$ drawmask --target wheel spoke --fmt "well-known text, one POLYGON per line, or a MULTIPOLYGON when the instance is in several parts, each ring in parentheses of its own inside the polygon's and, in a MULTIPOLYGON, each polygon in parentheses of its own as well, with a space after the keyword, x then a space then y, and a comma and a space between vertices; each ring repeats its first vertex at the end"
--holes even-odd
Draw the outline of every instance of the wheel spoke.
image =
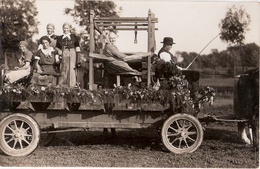
POLYGON ((27 133, 23 135, 26 137, 32 137, 34 135, 30 134, 27 133))
POLYGON ((24 121, 22 121, 20 128, 21 130, 24 124, 24 121))
POLYGON ((179 138, 175 138, 171 143, 172 144, 178 140, 179 140, 179 138))
POLYGON ((14 136, 14 134, 12 133, 5 133, 4 136, 14 136))
POLYGON ((178 130, 170 126, 168 127, 176 132, 178 132, 178 130))
POLYGON ((29 142, 25 139, 22 140, 25 142, 29 145, 31 143, 29 142))
POLYGON ((15 129, 19 129, 18 128, 16 121, 17 120, 14 120, 15 128, 15 129))
POLYGON ((172 136, 176 136, 180 133, 172 133, 168 134, 167 132, 167 136, 169 137, 172 136))
POLYGON ((12 129, 8 124, 7 127, 8 128, 14 133, 14 129, 12 129))
POLYGON ((193 126, 189 121, 189 124, 187 128, 186 129, 188 130, 193 126))
POLYGON ((180 137, 179 142, 179 148, 181 148, 182 139, 180 137))
POLYGON ((191 132, 187 132, 187 135, 196 135, 198 133, 194 131, 191 132))
POLYGON ((14 140, 12 137, 7 141, 6 142, 7 144, 14 140))
POLYGON ((189 146, 186 139, 184 139, 184 141, 186 145, 187 148, 189 148, 189 146))
POLYGON ((188 136, 187 135, 187 139, 189 139, 193 141, 194 143, 195 141, 195 140, 188 136))
POLYGON ((24 130, 27 131, 31 128, 29 127, 24 130))
POLYGON ((175 121, 176 123, 178 128, 181 128, 177 120, 175 121))
POLYGON ((15 149, 16 143, 17 145, 17 140, 13 140, 15 141, 12 148, 15 149))
POLYGON ((22 150, 23 149, 22 140, 19 139, 19 143, 22 150))

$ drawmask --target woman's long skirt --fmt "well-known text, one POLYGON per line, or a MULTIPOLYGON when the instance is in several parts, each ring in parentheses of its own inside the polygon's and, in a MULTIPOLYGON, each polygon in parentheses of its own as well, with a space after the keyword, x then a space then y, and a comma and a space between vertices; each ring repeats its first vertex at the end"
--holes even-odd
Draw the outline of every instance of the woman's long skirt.
POLYGON ((59 84, 62 85, 66 85, 70 87, 75 87, 76 85, 76 54, 75 49, 64 49, 62 55, 63 55, 60 72, 61 74, 59 81, 59 84))

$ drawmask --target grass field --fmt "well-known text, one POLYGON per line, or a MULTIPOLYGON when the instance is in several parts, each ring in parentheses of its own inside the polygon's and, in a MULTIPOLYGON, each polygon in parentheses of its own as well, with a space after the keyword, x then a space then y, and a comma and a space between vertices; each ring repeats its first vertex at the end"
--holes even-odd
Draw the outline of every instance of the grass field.
POLYGON ((200 85, 203 86, 221 87, 233 87, 234 83, 234 78, 201 78, 200 81, 200 85))
POLYGON ((200 81, 200 85, 201 87, 208 86, 213 87, 215 89, 216 93, 216 97, 219 98, 233 98, 233 94, 234 78, 201 78, 200 81))

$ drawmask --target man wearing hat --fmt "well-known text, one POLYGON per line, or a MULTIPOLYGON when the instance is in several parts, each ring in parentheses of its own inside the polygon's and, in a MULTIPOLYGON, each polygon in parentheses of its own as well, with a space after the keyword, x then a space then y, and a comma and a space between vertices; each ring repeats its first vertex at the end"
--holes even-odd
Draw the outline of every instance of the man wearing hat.
POLYGON ((174 57, 172 53, 170 53, 170 51, 172 47, 173 44, 176 44, 173 42, 173 38, 169 37, 165 37, 161 43, 163 43, 163 46, 158 53, 158 57, 166 62, 171 62, 175 63, 173 59, 174 59, 174 57))
MULTIPOLYGON (((186 68, 179 67, 176 63, 174 59, 175 58, 172 53, 168 52, 171 50, 173 44, 176 44, 173 42, 173 38, 169 37, 165 37, 161 43, 163 43, 163 46, 158 53, 158 57, 166 62, 170 62, 172 66, 173 65, 174 65, 176 72, 175 70, 176 75, 181 70, 186 70, 186 68)), ((197 99, 198 95, 198 88, 199 82, 198 84, 199 77, 199 73, 197 72, 181 71, 182 74, 185 75, 186 79, 187 79, 191 86, 190 85, 191 94, 194 99, 197 99)), ((157 69, 155 73, 160 74, 158 76, 160 77, 160 75, 163 72, 159 72, 161 71, 157 69)), ((170 64, 165 63, 167 64, 162 64, 164 65, 160 67, 166 67, 170 64)), ((173 74, 169 74, 167 75, 171 75, 173 74)))

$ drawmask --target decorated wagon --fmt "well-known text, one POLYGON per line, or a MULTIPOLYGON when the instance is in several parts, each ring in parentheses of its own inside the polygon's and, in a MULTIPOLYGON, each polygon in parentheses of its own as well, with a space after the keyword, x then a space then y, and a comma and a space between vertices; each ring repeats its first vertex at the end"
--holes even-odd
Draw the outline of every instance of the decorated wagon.
POLYGON ((6 154, 12 156, 23 156, 28 155, 34 151, 37 147, 42 134, 48 134, 50 138, 55 133, 82 130, 93 128, 156 128, 160 130, 162 141, 166 148, 170 151, 177 154, 194 152, 201 144, 203 140, 203 129, 201 123, 196 117, 205 102, 212 102, 215 94, 213 88, 207 87, 198 91, 199 97, 193 99, 190 87, 190 83, 198 83, 199 78, 198 72, 187 70, 168 78, 164 78, 157 80, 165 84, 164 88, 160 87, 154 80, 154 72, 153 67, 155 44, 155 25, 158 21, 154 14, 149 11, 148 17, 130 17, 109 18, 95 17, 93 11, 91 11, 89 24, 90 34, 90 47, 88 53, 88 73, 87 88, 47 85, 31 84, 25 85, 24 83, 8 84, 3 83, 4 72, 2 70, 1 79, 0 102, 0 149, 6 154), (133 81, 133 75, 126 73, 111 75, 104 73, 106 71, 104 66, 96 66, 111 58, 102 55, 102 46, 104 35, 104 29, 109 30, 130 30, 134 31, 136 36, 137 31, 147 31, 148 43, 148 49, 146 53, 141 53, 137 59, 129 60, 138 70, 142 72, 141 78, 142 82, 133 81), (95 87, 100 81, 100 79, 105 81, 99 88, 95 87), (95 35, 99 32, 100 42, 95 41, 95 35))

